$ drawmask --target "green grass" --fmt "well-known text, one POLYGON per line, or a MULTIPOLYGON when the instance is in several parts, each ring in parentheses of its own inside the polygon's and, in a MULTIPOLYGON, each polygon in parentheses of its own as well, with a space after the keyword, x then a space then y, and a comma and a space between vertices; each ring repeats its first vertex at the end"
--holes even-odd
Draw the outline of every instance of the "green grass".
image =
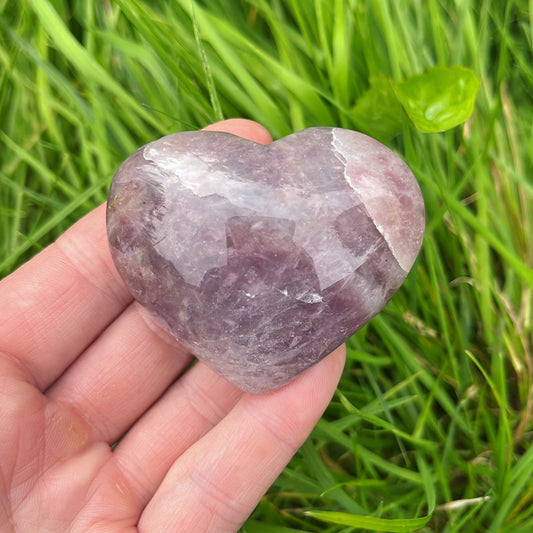
POLYGON ((72 223, 103 200, 116 167, 134 148, 168 132, 198 128, 223 117, 243 116, 262 122, 276 138, 311 125, 336 126, 379 132, 379 125, 360 118, 355 104, 376 76, 400 82, 433 66, 461 65, 474 71, 482 83, 473 114, 466 123, 443 133, 426 134, 417 130, 399 106, 396 113, 400 131, 386 142, 406 160, 419 180, 427 205, 427 232, 420 257, 404 285, 384 311, 349 341, 348 363, 335 398, 308 441, 271 488, 243 529, 249 533, 276 531, 345 532, 366 529, 394 531, 525 533, 533 530, 533 180, 533 3, 526 0, 491 1, 487 0, 206 0, 200 1, 0 0, 0 275, 6 275, 53 240, 72 223))

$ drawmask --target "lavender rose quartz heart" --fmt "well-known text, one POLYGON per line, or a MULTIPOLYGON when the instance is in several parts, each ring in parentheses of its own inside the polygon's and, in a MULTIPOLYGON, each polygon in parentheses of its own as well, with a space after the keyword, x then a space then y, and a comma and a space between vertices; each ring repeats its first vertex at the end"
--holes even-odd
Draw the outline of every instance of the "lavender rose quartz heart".
POLYGON ((402 283, 420 250, 424 229, 424 206, 418 183, 404 162, 384 145, 360 133, 336 128, 308 128, 265 146, 225 133, 205 131, 172 134, 142 147, 125 161, 115 176, 110 191, 107 212, 107 226, 111 252, 117 269, 134 297, 158 319, 161 324, 202 361, 243 390, 258 393, 269 391, 284 385, 337 347, 381 310, 402 283))

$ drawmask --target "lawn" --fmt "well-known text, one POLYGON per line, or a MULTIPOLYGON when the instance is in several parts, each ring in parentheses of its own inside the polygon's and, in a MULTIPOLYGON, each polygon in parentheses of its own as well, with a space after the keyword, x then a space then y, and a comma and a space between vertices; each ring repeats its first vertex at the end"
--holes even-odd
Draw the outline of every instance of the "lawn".
POLYGON ((223 118, 246 117, 262 123, 277 138, 313 125, 353 128, 380 138, 406 161, 418 178, 426 203, 427 229, 420 256, 403 286, 383 312, 348 341, 348 361, 336 395, 315 430, 242 528, 246 533, 285 532, 395 531, 524 533, 533 531, 533 24, 533 2, 525 0, 158 0, 0 0, 0 276, 4 276, 42 249, 89 210, 105 200, 110 181, 120 162, 142 144, 173 131, 196 129, 223 118), (472 111, 461 97, 462 82, 452 92, 434 82, 429 95, 414 90, 408 82, 431 78, 432 67, 465 67, 436 72, 463 73, 480 85, 472 111), (421 106, 434 96, 438 99, 443 125, 426 110, 417 119, 408 102, 421 106), (453 107, 455 96, 463 116, 453 107))

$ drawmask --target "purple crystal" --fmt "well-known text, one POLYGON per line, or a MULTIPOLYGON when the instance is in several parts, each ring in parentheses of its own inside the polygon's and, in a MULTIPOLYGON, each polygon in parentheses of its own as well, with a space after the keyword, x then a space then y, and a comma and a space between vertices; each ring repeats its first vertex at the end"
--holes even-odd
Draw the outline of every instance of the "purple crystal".
POLYGON ((264 146, 227 133, 204 131, 172 134, 142 147, 125 161, 114 177, 108 200, 107 223, 111 252, 118 270, 134 297, 198 358, 244 391, 265 392, 282 386, 332 351, 379 312, 400 286, 417 256, 424 233, 424 204, 415 177, 397 155, 377 141, 359 133, 337 128, 310 128, 264 146))

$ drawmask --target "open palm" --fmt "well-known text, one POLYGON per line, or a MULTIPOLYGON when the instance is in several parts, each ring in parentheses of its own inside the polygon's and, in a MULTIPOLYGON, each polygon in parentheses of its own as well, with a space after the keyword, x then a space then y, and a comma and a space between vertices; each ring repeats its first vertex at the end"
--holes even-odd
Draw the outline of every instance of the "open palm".
MULTIPOLYGON (((243 393, 200 363, 188 369, 193 358, 152 320, 131 297, 114 269, 107 246, 104 206, 100 206, 67 231, 59 240, 0 283, 0 525, 1 531, 102 532, 148 531, 217 532, 236 531, 312 429, 331 398, 344 364, 344 351, 342 347, 287 386, 266 396, 243 393)), ((249 121, 229 120, 210 126, 266 144, 272 139, 261 126, 249 121)))

